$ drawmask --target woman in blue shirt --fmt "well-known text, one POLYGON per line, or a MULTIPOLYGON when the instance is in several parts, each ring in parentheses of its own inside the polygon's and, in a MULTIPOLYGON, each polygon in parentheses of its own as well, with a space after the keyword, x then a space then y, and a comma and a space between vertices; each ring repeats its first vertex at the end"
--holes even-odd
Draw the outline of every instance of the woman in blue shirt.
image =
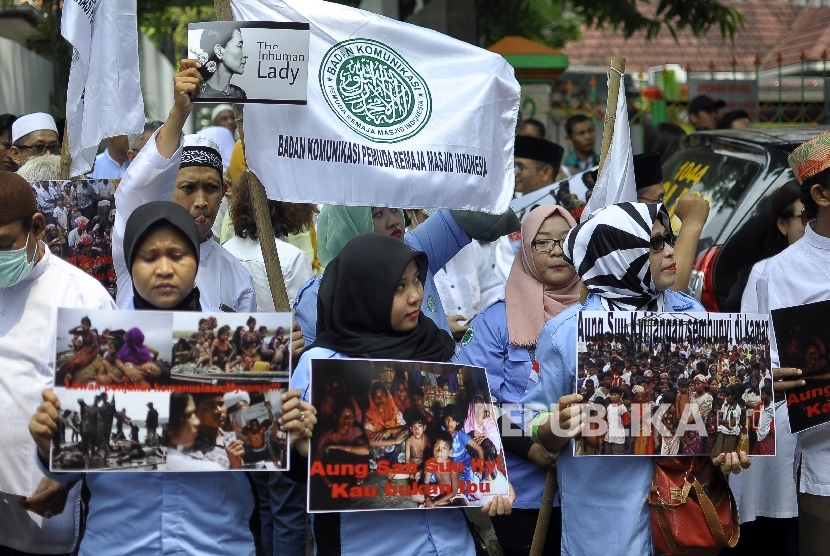
MULTIPOLYGON (((576 319, 578 310, 632 311, 705 311, 692 297, 668 289, 677 281, 669 218, 664 206, 635 203, 622 203, 607 207, 568 233, 563 257, 575 267, 590 293, 584 305, 574 305, 546 323, 539 338, 536 356, 541 365, 538 383, 524 396, 523 403, 552 407, 552 413, 540 413, 531 424, 534 440, 551 453, 558 453, 557 467, 562 511, 562 554, 572 556, 603 554, 614 555, 651 555, 653 551, 650 516, 645 497, 651 487, 653 460, 648 457, 617 457, 611 456, 574 458, 572 440, 580 431, 583 418, 580 394, 574 394, 576 369, 576 319), (558 427, 550 426, 550 419, 557 421, 558 427)), ((737 472, 749 466, 747 455, 722 454, 713 460, 725 472, 737 472)))
MULTIPOLYGON (((464 339, 457 359, 461 364, 485 367, 493 397, 500 403, 509 423, 511 418, 520 422, 521 415, 512 415, 511 406, 519 404, 526 390, 537 380, 538 368, 534 357, 537 339, 545 323, 568 307, 578 302, 581 284, 572 266, 565 262, 562 255, 564 238, 576 223, 568 211, 556 205, 542 205, 530 212, 522 224, 522 244, 514 260, 506 287, 506 298, 491 305, 474 318, 464 339)), ((512 481, 522 485, 511 515, 493 519, 493 525, 501 546, 506 556, 529 554, 547 472, 554 464, 553 459, 526 437, 507 436, 503 439, 507 467, 512 481)), ((545 553, 555 553, 560 543, 560 515, 557 507, 550 522, 545 545, 545 553)))
MULTIPOLYGON (((249 521, 254 509, 254 498, 247 475, 235 472, 178 473, 129 472, 81 473, 53 473, 48 471, 49 443, 58 421, 59 400, 50 389, 43 392, 44 402, 31 420, 30 431, 38 447, 38 465, 47 477, 67 485, 85 479, 90 495, 86 529, 80 548, 80 555, 118 554, 133 555, 201 554, 208 555, 254 555, 255 549, 249 521)), ((198 234, 195 222, 186 209, 172 202, 151 202, 134 211, 125 227, 124 249, 133 284, 135 310, 215 311, 201 303, 195 280, 199 262, 198 234)), ((313 407, 298 400, 299 392, 288 392, 284 398, 282 428, 294 432, 292 439, 303 440, 309 437, 315 420, 313 407)))
MULTIPOLYGON (((412 250, 401 242, 380 234, 365 234, 351 240, 327 267, 320 286, 318 334, 315 344, 304 352, 291 379, 292 387, 301 391, 304 401, 309 399, 310 366, 313 359, 358 357, 363 358, 408 360, 431 362, 448 362, 453 355, 455 344, 451 337, 421 312, 428 261, 425 253, 412 250)), ((316 554, 383 556, 391 554, 473 556, 475 549, 462 509, 444 509, 440 510, 404 510, 314 514, 313 521, 316 554)), ((510 500, 498 495, 481 509, 494 515, 510 511, 510 500)))
MULTIPOLYGON (((325 205, 318 216, 318 250, 321 263, 326 266, 333 260, 348 241, 359 235, 374 232, 401 240, 412 249, 425 252, 429 259, 429 266, 423 283, 424 295, 421 312, 450 334, 450 329, 433 276, 465 246, 473 239, 490 241, 519 229, 519 222, 512 210, 502 215, 493 215, 464 211, 439 210, 414 230, 405 233, 403 213, 398 209, 380 207, 325 205)), ((322 277, 315 277, 301 287, 294 302, 295 317, 301 326, 306 346, 314 342, 317 322, 317 295, 322 277)))

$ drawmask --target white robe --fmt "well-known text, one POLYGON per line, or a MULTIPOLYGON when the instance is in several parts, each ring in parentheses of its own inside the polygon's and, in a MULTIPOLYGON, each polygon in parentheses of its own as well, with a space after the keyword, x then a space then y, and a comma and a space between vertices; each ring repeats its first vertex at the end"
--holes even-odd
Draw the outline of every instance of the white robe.
MULTIPOLYGON (((144 204, 155 201, 171 201, 181 159, 181 145, 170 159, 166 159, 159 154, 156 145, 157 130, 147 142, 127 170, 115 193, 116 211, 112 242, 113 262, 117 276, 117 304, 120 309, 127 308, 133 296, 132 282, 127 267, 123 246, 126 223, 133 211, 144 204)), ((257 308, 253 278, 241 263, 211 237, 200 245, 200 263, 195 282, 201 298, 207 306, 218 307, 223 304, 238 312, 256 312, 257 308)))
MULTIPOLYGON (((257 307, 260 312, 273 312, 275 307, 268 280, 263 256, 259 240, 249 238, 233 237, 222 245, 231 254, 251 273, 255 286, 257 307)), ((276 239, 277 250, 286 290, 289 302, 293 302, 301 286, 313 277, 311 262, 305 252, 281 239, 276 239)))
MULTIPOLYGON (((818 235, 813 228, 816 222, 812 222, 805 228, 805 236, 769 261, 757 283, 758 313, 767 314, 776 309, 830 300, 830 289, 827 284, 830 277, 830 238, 818 235)), ((794 475, 800 462, 801 468, 800 492, 821 496, 830 496, 830 423, 826 423, 796 434, 797 442, 793 459, 794 475)), ((778 367, 780 363, 773 325, 769 327, 771 367, 778 367)))
POLYGON ((447 316, 461 315, 468 321, 489 305, 504 296, 504 286, 493 271, 481 246, 476 240, 466 246, 442 268, 434 274, 434 281, 440 297, 444 311, 447 316))
MULTIPOLYGON (((0 289, 0 407, 3 411, 0 426, 0 492, 25 496, 33 494, 43 476, 36 464, 36 446, 28 431, 28 423, 42 402, 41 390, 53 386, 56 333, 57 307, 96 309, 116 309, 112 299, 97 280, 54 256, 45 248, 45 254, 23 281, 11 288, 0 289)), ((0 545, 27 552, 40 553, 70 553, 77 539, 79 512, 79 485, 71 491, 63 513, 48 520, 22 510, 8 496, 0 496, 0 545)))

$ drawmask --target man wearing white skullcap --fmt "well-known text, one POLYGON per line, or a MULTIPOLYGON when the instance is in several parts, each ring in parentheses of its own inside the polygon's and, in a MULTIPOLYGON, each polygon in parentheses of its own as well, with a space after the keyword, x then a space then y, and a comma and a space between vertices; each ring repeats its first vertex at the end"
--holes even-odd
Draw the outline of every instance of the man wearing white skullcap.
POLYGON ((20 117, 12 125, 12 145, 9 150, 9 155, 18 167, 22 166, 29 158, 46 154, 60 154, 61 147, 56 124, 52 116, 41 112, 37 112, 20 117))
POLYGON ((151 201, 172 201, 187 209, 196 222, 200 243, 200 263, 195 282, 205 306, 226 308, 238 312, 256 312, 255 290, 252 276, 238 260, 215 241, 211 230, 226 188, 223 178, 222 157, 216 144, 210 138, 199 135, 182 136, 182 129, 193 108, 191 97, 198 91, 200 76, 194 68, 191 73, 185 69, 174 76, 175 88, 174 104, 164 125, 153 134, 127 169, 115 194, 116 215, 113 231, 113 259, 118 281, 117 306, 124 309, 132 305, 133 289, 123 250, 123 241, 126 222, 133 211, 151 201))
POLYGON ((237 126, 233 110, 233 106, 229 104, 219 104, 212 110, 211 117, 212 125, 226 127, 234 135, 237 127, 237 126))

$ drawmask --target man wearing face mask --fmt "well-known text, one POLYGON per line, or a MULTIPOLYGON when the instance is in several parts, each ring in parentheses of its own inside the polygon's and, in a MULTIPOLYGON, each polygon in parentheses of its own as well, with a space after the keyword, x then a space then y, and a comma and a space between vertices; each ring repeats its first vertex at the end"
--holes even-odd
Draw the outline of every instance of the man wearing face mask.
POLYGON ((51 254, 41 241, 45 233, 45 219, 37 210, 35 195, 27 181, 12 172, 0 171, 0 405, 5 412, 0 424, 0 451, 4 456, 0 468, 0 535, 0 553, 7 554, 14 550, 26 553, 59 554, 72 552, 77 540, 79 517, 79 485, 69 490, 46 478, 39 472, 35 462, 36 449, 26 426, 27 419, 40 406, 42 389, 52 386, 57 307, 95 309, 114 309, 115 305, 106 291, 95 279, 51 254), (32 519, 27 510, 44 517, 42 525, 32 519), (25 497, 18 505, 19 496, 25 497))

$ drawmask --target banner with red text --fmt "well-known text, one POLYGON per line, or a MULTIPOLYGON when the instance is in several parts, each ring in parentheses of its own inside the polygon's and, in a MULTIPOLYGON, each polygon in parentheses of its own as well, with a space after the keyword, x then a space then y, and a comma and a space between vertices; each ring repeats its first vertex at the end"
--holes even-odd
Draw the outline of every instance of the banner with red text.
POLYGON ((54 391, 61 403, 61 422, 53 442, 50 469, 54 471, 163 471, 286 470, 289 464, 288 436, 278 426, 282 405, 281 394, 287 390, 291 357, 290 340, 292 313, 230 313, 99 311, 59 308, 57 322, 54 391))
POLYGON ((308 512, 328 512, 481 506, 496 495, 508 495, 508 485, 503 449, 484 368, 450 364, 387 360, 345 359, 314 359, 311 364, 311 400, 318 413, 309 455, 308 512))

